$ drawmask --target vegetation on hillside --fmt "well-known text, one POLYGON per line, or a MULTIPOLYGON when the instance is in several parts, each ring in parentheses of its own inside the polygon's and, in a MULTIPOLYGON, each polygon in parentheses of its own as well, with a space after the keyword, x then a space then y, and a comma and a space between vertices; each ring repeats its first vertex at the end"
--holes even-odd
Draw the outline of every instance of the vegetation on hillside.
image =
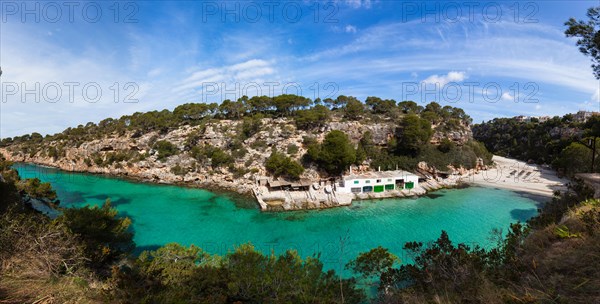
POLYGON ((97 124, 89 123, 44 137, 38 133, 1 139, 0 147, 6 147, 14 153, 24 153, 30 156, 49 157, 56 161, 66 157, 68 150, 99 139, 127 139, 127 145, 105 147, 83 153, 70 153, 69 161, 82 162, 88 167, 121 169, 148 160, 167 163, 170 173, 180 176, 192 173, 217 170, 242 177, 249 172, 260 172, 263 168, 272 175, 298 179, 303 172, 296 164, 301 160, 305 168, 315 168, 324 176, 336 176, 348 169, 349 165, 370 165, 374 168, 414 170, 418 162, 425 161, 443 171, 449 166, 473 168, 478 157, 490 163, 491 155, 475 142, 464 143, 470 136, 471 118, 461 109, 432 102, 423 107, 409 100, 400 102, 371 96, 363 102, 354 97, 341 95, 334 99, 315 100, 293 95, 243 97, 235 101, 225 100, 219 104, 183 104, 172 110, 155 111, 123 116, 118 119, 108 118, 97 124), (272 133, 276 126, 284 139, 300 132, 316 138, 330 122, 354 122, 362 125, 385 124, 390 137, 388 142, 373 144, 368 133, 363 134, 363 139, 358 143, 339 130, 331 130, 322 142, 304 142, 304 154, 298 153, 299 144, 295 148, 279 147, 264 140, 265 132, 272 133), (211 131, 224 134, 224 143, 216 146, 206 141, 206 132, 211 131), (442 142, 431 141, 436 130, 443 137, 442 142), (454 131, 456 141, 448 139, 454 131), (267 159, 263 154, 272 156, 267 159))
MULTIPOLYGON (((535 120, 528 122, 520 122, 513 118, 497 118, 487 122, 473 126, 473 137, 482 142, 491 153, 515 158, 540 164, 548 164, 570 176, 575 173, 591 171, 592 151, 590 141, 596 138, 597 153, 600 153, 600 116, 593 116, 585 123, 575 122, 571 113, 561 117, 554 117, 544 122, 539 122, 535 120)), ((595 161, 594 172, 600 172, 600 157, 596 156, 595 161)))

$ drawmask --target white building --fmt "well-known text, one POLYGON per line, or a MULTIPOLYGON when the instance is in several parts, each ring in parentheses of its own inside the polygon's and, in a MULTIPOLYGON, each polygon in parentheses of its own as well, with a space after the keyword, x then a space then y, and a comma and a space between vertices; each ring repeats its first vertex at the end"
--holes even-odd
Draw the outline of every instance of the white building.
POLYGON ((418 187, 418 176, 410 172, 399 170, 394 171, 382 171, 345 175, 337 186, 337 192, 342 193, 379 193, 387 191, 400 190, 409 190, 418 187))
POLYGON ((536 117, 540 123, 543 123, 551 119, 551 117, 549 116, 539 116, 537 117, 536 117))
POLYGON ((588 119, 595 115, 600 115, 600 112, 596 112, 586 111, 581 110, 574 114, 574 117, 575 121, 582 123, 588 122, 587 121, 588 119))

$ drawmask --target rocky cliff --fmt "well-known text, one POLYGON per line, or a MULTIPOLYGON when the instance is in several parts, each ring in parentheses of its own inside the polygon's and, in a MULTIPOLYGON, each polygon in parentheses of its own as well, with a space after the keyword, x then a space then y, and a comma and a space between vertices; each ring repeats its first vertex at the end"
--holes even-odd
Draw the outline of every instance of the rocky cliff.
MULTIPOLYGON (((384 146, 400 131, 393 122, 364 123, 359 121, 344 121, 340 119, 333 119, 316 130, 306 131, 297 128, 292 120, 287 118, 263 118, 257 131, 247 138, 240 140, 240 136, 242 120, 216 120, 197 126, 184 125, 167 132, 153 131, 142 134, 138 131, 117 132, 92 140, 76 141, 66 138, 44 140, 43 144, 35 145, 29 143, 13 144, 0 149, 0 153, 10 160, 20 162, 29 162, 59 168, 63 170, 106 174, 159 183, 182 184, 200 187, 214 187, 249 194, 258 176, 268 176, 265 166, 265 161, 275 149, 299 161, 306 152, 304 145, 305 138, 311 137, 320 142, 330 130, 341 130, 356 144, 367 130, 372 134, 373 144, 384 146), (213 166, 210 159, 194 158, 191 149, 208 145, 230 152, 234 159, 226 166, 213 166), (157 141, 166 141, 174 145, 178 151, 167 157, 163 157, 154 148, 157 141)), ((431 139, 432 143, 439 143, 442 138, 448 138, 460 145, 472 138, 469 128, 465 127, 459 131, 448 132, 436 131, 431 139)), ((301 177, 316 180, 325 177, 313 167, 307 167, 301 177)))

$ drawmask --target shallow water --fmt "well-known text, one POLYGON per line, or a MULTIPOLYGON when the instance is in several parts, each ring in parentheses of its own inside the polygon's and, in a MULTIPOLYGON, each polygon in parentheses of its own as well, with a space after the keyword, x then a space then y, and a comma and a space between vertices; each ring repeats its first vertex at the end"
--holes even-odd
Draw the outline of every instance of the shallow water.
POLYGON ((507 230, 510 223, 529 219, 537 213, 538 203, 513 192, 498 189, 477 187, 438 191, 428 196, 414 199, 394 199, 354 202, 352 206, 323 210, 271 213, 262 213, 252 201, 236 203, 225 195, 202 190, 182 187, 139 183, 96 175, 75 173, 27 164, 16 164, 15 167, 23 178, 37 177, 52 184, 57 193, 63 207, 77 207, 102 204, 108 197, 121 215, 131 217, 138 252, 174 242, 186 245, 194 244, 212 253, 224 254, 236 245, 250 242, 265 253, 271 252, 280 253, 288 249, 296 249, 304 257, 319 254, 326 267, 338 269, 341 260, 344 264, 359 253, 381 245, 405 260, 402 249, 404 243, 410 241, 428 242, 436 239, 442 230, 446 230, 453 242, 463 242, 489 247, 493 245, 489 238, 494 228, 507 230))

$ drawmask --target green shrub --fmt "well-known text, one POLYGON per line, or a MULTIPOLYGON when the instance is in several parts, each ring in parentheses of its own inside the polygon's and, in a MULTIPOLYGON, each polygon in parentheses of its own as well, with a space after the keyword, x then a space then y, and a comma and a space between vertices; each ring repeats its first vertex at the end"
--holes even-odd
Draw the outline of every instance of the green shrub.
POLYGON ((162 141, 158 141, 153 145, 153 149, 157 150, 158 156, 158 160, 163 160, 171 156, 176 155, 179 153, 179 149, 173 144, 171 142, 164 140, 160 140, 162 141))
POLYGON ((18 182, 16 186, 21 191, 23 191, 33 198, 44 198, 54 200, 57 198, 56 192, 52 189, 51 185, 47 182, 43 183, 37 178, 30 179, 25 179, 18 182))
POLYGON ((170 169, 171 173, 176 174, 174 175, 182 176, 186 174, 187 174, 188 170, 187 169, 182 167, 178 164, 177 164, 170 169))
POLYGON ((201 147, 195 147, 190 151, 190 155, 195 159, 199 161, 204 161, 210 159, 212 168, 216 168, 229 165, 234 163, 234 159, 231 155, 219 148, 208 145, 201 147))
POLYGON ((256 115, 251 117, 247 117, 243 119, 243 123, 241 125, 241 132, 239 133, 240 139, 244 140, 251 137, 260 131, 262 126, 262 116, 260 115, 256 115))
POLYGON ((327 134, 322 144, 319 146, 314 145, 309 147, 308 152, 307 152, 310 159, 317 162, 318 166, 327 172, 335 175, 340 174, 352 164, 356 162, 356 151, 346 134, 338 130, 334 130, 327 134))
POLYGON ((107 200, 102 207, 95 206, 93 207, 88 206, 81 208, 67 208, 63 212, 54 222, 63 224, 73 233, 80 236, 85 246, 85 250, 86 254, 90 259, 88 263, 90 267, 98 269, 106 266, 110 263, 130 253, 135 247, 132 234, 128 229, 131 223, 130 218, 119 218, 117 210, 111 207, 110 200, 107 200))
POLYGON ((287 147, 287 154, 292 155, 294 155, 298 153, 299 149, 299 147, 294 144, 289 144, 287 147))
POLYGON ((304 168, 296 161, 288 157, 283 154, 276 151, 273 151, 269 158, 266 161, 265 166, 266 170, 275 176, 284 176, 293 179, 298 179, 303 172, 304 172, 304 168))
POLYGON ((249 146, 253 149, 262 151, 263 150, 267 147, 267 142, 263 140, 256 140, 249 146))

